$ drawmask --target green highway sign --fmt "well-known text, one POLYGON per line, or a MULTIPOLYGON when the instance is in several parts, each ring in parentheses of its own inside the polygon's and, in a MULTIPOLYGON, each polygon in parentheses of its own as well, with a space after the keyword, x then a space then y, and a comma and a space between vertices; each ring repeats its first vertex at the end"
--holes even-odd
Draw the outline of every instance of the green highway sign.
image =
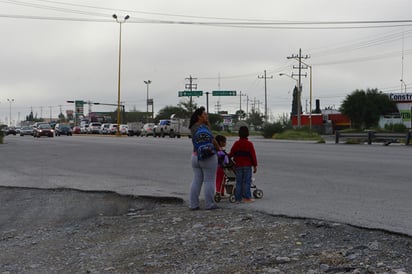
POLYGON ((216 90, 212 92, 212 95, 215 96, 236 96, 236 91, 231 90, 233 91, 220 90, 216 90))
POLYGON ((203 95, 203 91, 199 91, 197 90, 195 91, 179 91, 178 94, 179 97, 192 96, 201 96, 203 95))

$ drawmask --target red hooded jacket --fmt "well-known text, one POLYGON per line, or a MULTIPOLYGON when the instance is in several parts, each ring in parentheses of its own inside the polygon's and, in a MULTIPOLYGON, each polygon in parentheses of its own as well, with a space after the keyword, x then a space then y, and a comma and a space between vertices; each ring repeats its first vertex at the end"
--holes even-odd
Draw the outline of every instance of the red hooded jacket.
POLYGON ((258 166, 257 161, 256 154, 253 143, 248 140, 248 138, 239 138, 233 145, 229 154, 229 158, 233 157, 235 162, 236 167, 251 166, 258 166))

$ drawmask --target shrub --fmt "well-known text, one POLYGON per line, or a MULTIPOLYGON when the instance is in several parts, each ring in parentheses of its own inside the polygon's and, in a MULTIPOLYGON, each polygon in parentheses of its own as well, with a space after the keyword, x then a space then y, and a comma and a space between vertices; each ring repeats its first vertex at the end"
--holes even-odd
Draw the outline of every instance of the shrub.
POLYGON ((324 140, 318 133, 307 128, 302 128, 300 129, 293 129, 287 130, 282 133, 275 136, 277 140, 278 139, 297 140, 312 140, 320 142, 318 143, 322 143, 326 142, 324 140))
POLYGON ((266 138, 272 138, 274 134, 283 132, 284 128, 282 124, 280 122, 277 122, 273 123, 269 123, 264 125, 262 132, 263 137, 266 138))
POLYGON ((408 129, 407 128, 404 124, 386 124, 385 126, 385 130, 389 130, 393 132, 404 133, 406 133, 408 129))

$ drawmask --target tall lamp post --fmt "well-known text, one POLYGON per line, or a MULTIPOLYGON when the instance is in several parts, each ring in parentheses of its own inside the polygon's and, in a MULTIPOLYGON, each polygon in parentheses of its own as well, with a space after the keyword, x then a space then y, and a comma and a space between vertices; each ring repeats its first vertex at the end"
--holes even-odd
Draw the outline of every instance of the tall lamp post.
POLYGON ((400 80, 402 85, 403 85, 405 89, 404 90, 406 94, 407 92, 407 86, 403 79, 400 80))
POLYGON ((290 75, 284 73, 280 73, 279 76, 286 76, 296 81, 298 90, 297 101, 297 113, 298 127, 299 129, 301 125, 300 116, 300 107, 301 109, 300 103, 300 99, 301 87, 299 85, 299 80, 295 78, 290 75))
POLYGON ((117 114, 117 126, 116 135, 118 136, 122 135, 120 133, 120 112, 121 106, 120 97, 121 69, 121 55, 122 29, 122 25, 125 21, 129 19, 130 17, 131 16, 127 15, 121 20, 118 18, 116 14, 111 15, 116 21, 119 25, 119 49, 118 68, 118 95, 117 114))
POLYGON ((12 126, 11 109, 11 105, 14 101, 14 99, 9 99, 8 97, 7 101, 9 102, 9 126, 12 126))
POLYGON ((147 107, 146 116, 147 114, 146 118, 147 116, 147 122, 150 122, 148 121, 149 105, 149 85, 151 84, 151 80, 147 80, 147 82, 145 79, 144 83, 146 84, 147 88, 147 102, 146 100, 147 107))

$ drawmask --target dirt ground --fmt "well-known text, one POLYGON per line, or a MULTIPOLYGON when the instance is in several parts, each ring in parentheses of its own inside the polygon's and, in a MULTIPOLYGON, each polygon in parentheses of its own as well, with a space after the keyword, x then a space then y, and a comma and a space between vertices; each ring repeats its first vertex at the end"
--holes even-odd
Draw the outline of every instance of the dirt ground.
POLYGON ((320 220, 296 219, 269 215, 249 210, 246 205, 235 207, 225 207, 226 200, 221 202, 223 208, 211 211, 204 210, 190 211, 182 200, 174 198, 137 197, 123 196, 110 192, 88 192, 66 189, 36 189, 0 187, 0 273, 312 273, 412 273, 412 237, 382 231, 370 230, 320 220))

